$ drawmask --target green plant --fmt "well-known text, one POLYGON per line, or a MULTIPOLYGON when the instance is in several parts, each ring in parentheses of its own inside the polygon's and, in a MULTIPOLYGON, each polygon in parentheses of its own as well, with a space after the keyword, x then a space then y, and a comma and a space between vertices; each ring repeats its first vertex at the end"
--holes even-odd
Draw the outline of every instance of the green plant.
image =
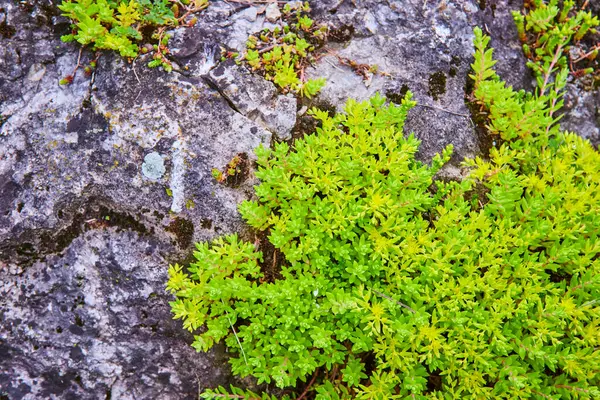
MULTIPOLYGON (((191 25, 196 21, 189 17, 195 12, 202 10, 208 6, 208 0, 186 0, 182 2, 171 0, 131 0, 127 1, 107 0, 68 0, 62 2, 58 7, 72 22, 72 32, 60 38, 65 42, 76 41, 83 46, 89 45, 93 51, 98 50, 110 50, 118 52, 122 57, 131 58, 137 57, 141 53, 152 53, 152 59, 148 64, 149 68, 161 66, 167 71, 171 71, 173 67, 172 63, 168 58, 168 41, 171 36, 165 33, 166 29, 175 27, 182 24, 191 25), (141 46, 141 42, 144 38, 142 31, 147 28, 151 28, 154 45, 148 44, 141 46)), ((73 78, 73 74, 61 80, 61 84, 69 84, 73 78)))
POLYGON ((231 159, 225 167, 223 171, 216 168, 212 169, 211 173, 214 179, 219 183, 233 186, 237 186, 240 182, 240 178, 244 176, 248 167, 248 159, 246 153, 240 153, 231 159))
POLYGON ((211 175, 212 175, 214 179, 220 183, 224 182, 226 178, 226 175, 222 173, 219 169, 215 168, 214 167, 211 171, 211 175))
MULTIPOLYGON (((595 67, 599 66, 595 62, 600 45, 588 46, 581 41, 587 33, 597 33, 596 27, 600 26, 600 20, 589 11, 577 8, 574 0, 559 1, 555 0, 546 1, 540 0, 525 1, 526 14, 514 10, 513 15, 525 55, 529 58, 529 65, 538 77, 547 75, 547 68, 565 68, 570 67, 572 75, 579 78, 589 74, 598 75, 595 67)), ((541 91, 545 88, 542 80, 537 84, 541 91)), ((596 76, 597 80, 600 76, 596 76)))
POLYGON ((230 390, 220 387, 214 390, 208 389, 200 395, 201 400, 202 399, 218 400, 223 399, 235 399, 258 400, 290 400, 289 396, 284 396, 280 398, 275 396, 264 393, 260 395, 251 391, 247 390, 243 390, 232 386, 230 386, 230 390))
MULTIPOLYGON (((460 182, 435 180, 435 174, 452 155, 449 146, 427 166, 414 159, 419 141, 402 133, 403 122, 414 103, 409 92, 401 105, 387 105, 380 96, 363 103, 348 102, 345 113, 332 117, 320 110, 311 111, 321 124, 316 133, 295 142, 293 149, 284 143, 257 149, 259 186, 255 187, 257 200, 241 203, 240 213, 253 229, 266 235, 276 251, 267 254, 235 234, 197 245, 196 261, 184 270, 180 265, 170 266, 168 288, 177 298, 171 303, 175 317, 183 319, 184 327, 196 333, 193 347, 204 352, 221 340, 238 356, 231 359, 233 373, 286 388, 297 388, 316 399, 443 399, 466 398, 491 399, 600 399, 600 185, 600 154, 583 138, 559 130, 556 117, 568 72, 567 66, 550 62, 541 71, 537 93, 516 92, 497 77, 488 38, 475 28, 475 60, 473 64, 473 102, 486 112, 489 132, 503 140, 487 157, 464 161, 469 175, 460 182)), ((207 392, 205 398, 261 398, 235 388, 230 396, 223 388, 207 392)))
MULTIPOLYGON (((317 94, 326 83, 324 78, 304 80, 304 70, 313 60, 312 53, 319 42, 323 41, 327 32, 326 26, 315 26, 314 21, 306 15, 310 10, 308 3, 294 5, 286 4, 283 10, 284 19, 288 22, 282 27, 276 27, 272 30, 266 29, 255 36, 250 36, 247 42, 247 50, 241 57, 254 71, 264 75, 266 79, 272 81, 284 92, 293 92, 309 98, 317 94)), ((237 53, 229 53, 230 57, 238 57, 237 53)))

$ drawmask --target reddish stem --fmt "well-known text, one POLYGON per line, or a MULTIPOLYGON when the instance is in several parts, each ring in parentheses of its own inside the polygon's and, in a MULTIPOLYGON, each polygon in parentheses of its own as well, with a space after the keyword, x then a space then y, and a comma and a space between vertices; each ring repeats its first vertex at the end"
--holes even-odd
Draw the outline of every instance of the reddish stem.
POLYGON ((311 380, 307 386, 304 391, 297 399, 298 400, 302 400, 307 394, 309 390, 314 383, 318 374, 319 370, 318 367, 315 371, 311 380))

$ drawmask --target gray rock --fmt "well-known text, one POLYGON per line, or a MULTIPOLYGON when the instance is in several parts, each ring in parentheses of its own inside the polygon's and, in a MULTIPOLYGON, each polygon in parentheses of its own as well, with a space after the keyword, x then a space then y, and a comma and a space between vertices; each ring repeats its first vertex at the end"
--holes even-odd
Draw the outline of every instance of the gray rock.
POLYGON ((560 122, 561 128, 576 133, 589 140, 594 146, 600 146, 600 90, 591 91, 582 89, 580 84, 576 83, 568 84, 564 100, 565 104, 564 109, 565 112, 560 122))
MULTIPOLYGON (((198 354, 189 346, 190 338, 171 317, 164 288, 168 263, 188 257, 194 241, 206 240, 221 233, 244 230, 236 205, 249 196, 255 180, 251 172, 236 190, 219 184, 211 177, 211 168, 223 169, 232 158, 241 153, 253 158, 253 149, 260 144, 269 145, 272 133, 230 107, 227 101, 199 76, 211 69, 206 50, 218 44, 210 41, 199 43, 199 50, 188 55, 189 65, 206 67, 185 75, 146 69, 144 56, 131 65, 109 54, 102 54, 97 72, 90 78, 78 73, 70 86, 58 86, 59 79, 73 72, 79 47, 61 43, 59 38, 65 22, 55 15, 44 18, 45 3, 18 4, 10 2, 0 7, 8 11, 8 24, 20 27, 14 35, 0 38, 0 268, 2 283, 0 321, 0 393, 8 393, 11 398, 105 398, 108 392, 115 398, 196 398, 199 386, 214 385, 228 368, 211 354, 198 354), (160 153, 165 169, 156 164, 154 181, 143 176, 144 158, 150 153, 160 153), (93 303, 78 304, 76 311, 60 311, 71 292, 93 297, 93 303), (141 321, 142 312, 147 313, 152 324, 141 321), (75 312, 83 325, 75 322, 75 312)), ((83 51, 82 62, 88 62, 92 55, 83 51)))
POLYGON ((265 12, 266 19, 270 22, 276 22, 280 17, 281 19, 281 13, 277 4, 278 3, 271 3, 266 7, 265 12))
POLYGON ((282 140, 291 139, 291 131, 296 122, 297 100, 291 95, 279 95, 274 85, 261 77, 249 72, 246 67, 236 65, 233 61, 229 60, 221 64, 210 72, 209 79, 221 94, 228 100, 232 107, 242 114, 258 123, 282 140))
POLYGON ((180 323, 172 320, 168 303, 170 297, 164 291, 168 262, 162 254, 172 252, 170 248, 146 235, 128 231, 118 232, 114 229, 95 229, 74 240, 61 257, 54 256, 23 269, 0 269, 0 296, 3 300, 2 321, 0 328, 0 389, 12 399, 70 398, 91 399, 107 398, 126 399, 194 399, 199 388, 225 381, 225 375, 212 365, 223 363, 222 356, 214 352, 209 356, 200 356, 190 346, 192 335, 181 329, 180 323))

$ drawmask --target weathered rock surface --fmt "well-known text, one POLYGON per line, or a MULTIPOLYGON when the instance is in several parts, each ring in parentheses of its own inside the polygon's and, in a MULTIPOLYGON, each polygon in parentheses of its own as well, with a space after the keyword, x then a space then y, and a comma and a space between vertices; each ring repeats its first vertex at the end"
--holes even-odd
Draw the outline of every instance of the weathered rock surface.
POLYGON ((565 102, 564 109, 565 113, 560 123, 562 129, 577 133, 588 140, 596 146, 600 146, 600 90, 591 91, 582 89, 580 84, 574 83, 568 85, 564 100, 565 102))
POLYGON ((51 256, 26 268, 14 267, 1 272, 0 295, 4 300, 2 329, 0 385, 10 398, 36 398, 93 399, 104 398, 173 399, 192 398, 199 385, 223 381, 220 370, 211 366, 224 362, 211 356, 200 357, 189 348, 190 334, 182 330, 179 323, 171 319, 164 287, 166 276, 164 257, 171 249, 148 235, 112 229, 97 229, 86 233, 74 240, 61 256, 51 256))
POLYGON ((293 95, 278 95, 274 85, 259 76, 250 74, 245 67, 236 65, 232 60, 228 60, 210 71, 206 79, 218 90, 234 109, 256 122, 274 134, 278 139, 287 140, 291 138, 291 132, 296 122, 297 100, 293 95))
MULTIPOLYGON (((221 233, 244 230, 235 206, 250 195, 254 180, 251 166, 231 187, 216 183, 210 174, 213 168, 223 169, 235 155, 247 155, 251 160, 254 147, 290 137, 297 122, 296 110, 307 103, 278 93, 273 84, 230 62, 220 63, 219 46, 242 51, 248 35, 278 22, 264 7, 214 0, 192 28, 173 31, 172 50, 180 71, 169 74, 146 68, 144 56, 130 64, 110 54, 102 54, 96 72, 88 78, 79 71, 72 85, 60 87, 57 80, 73 72, 79 49, 58 39, 68 31, 68 22, 57 14, 56 2, 0 0, 0 398, 18 399, 59 398, 177 399, 196 398, 199 388, 224 383, 228 369, 221 356, 198 354, 188 345, 191 338, 169 314, 169 297, 164 291, 168 264, 188 257, 194 241, 205 240, 221 233)), ((531 81, 509 11, 520 7, 519 1, 503 0, 485 2, 401 0, 322 0, 312 2, 314 18, 333 27, 330 41, 323 50, 328 52, 306 73, 311 77, 326 76, 328 84, 312 104, 340 109, 349 97, 365 99, 378 91, 398 102, 409 88, 420 105, 411 111, 406 128, 423 141, 420 155, 425 161, 451 142, 455 148, 454 167, 463 157, 481 154, 493 140, 476 131, 465 103, 472 52, 472 27, 483 26, 491 34, 500 75, 516 88, 530 88, 531 81), (379 66, 379 73, 365 79, 339 60, 379 66)), ((598 92, 582 92, 575 85, 569 88, 564 126, 594 140, 599 137, 598 92)), ((94 56, 84 51, 81 58, 87 62, 94 56)))
MULTIPOLYGON (((62 88, 57 81, 75 69, 78 47, 60 43, 62 20, 54 15, 42 21, 43 2, 27 4, 9 2, 1 5, 7 24, 19 27, 17 33, 1 39, 2 65, 0 72, 2 125, 0 131, 0 280, 2 284, 0 319, 0 391, 11 398, 103 398, 113 389, 114 398, 196 398, 199 386, 209 385, 227 367, 224 362, 213 363, 211 355, 197 354, 189 345, 191 340, 171 318, 164 289, 168 264, 189 255, 193 241, 205 240, 220 233, 242 230, 236 204, 249 195, 253 180, 251 175, 235 189, 215 183, 210 169, 222 169, 237 154, 251 154, 260 143, 270 145, 272 133, 234 109, 217 91, 207 86, 200 73, 170 74, 145 68, 140 60, 133 64, 104 53, 92 78, 79 73, 72 84, 62 88), (74 324, 75 310, 60 311, 74 292, 88 294, 77 305, 76 314, 84 327, 74 324), (139 324, 156 325, 146 335, 139 324), (151 323, 140 321, 144 312, 151 323), (155 164, 149 169, 147 161, 154 159, 155 164), (157 155, 163 166, 156 164, 157 155)), ((207 70, 215 64, 204 49, 188 57, 191 63, 207 70)), ((276 104, 266 102, 259 107, 266 113, 276 104)), ((84 51, 82 58, 88 61, 92 55, 84 51)), ((214 42, 199 43, 208 49, 214 42)))

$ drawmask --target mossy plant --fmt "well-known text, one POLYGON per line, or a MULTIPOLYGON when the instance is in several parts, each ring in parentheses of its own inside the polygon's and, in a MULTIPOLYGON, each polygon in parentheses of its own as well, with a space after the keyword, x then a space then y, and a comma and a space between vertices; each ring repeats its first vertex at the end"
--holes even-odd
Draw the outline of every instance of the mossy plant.
POLYGON ((446 93, 446 85, 447 79, 445 73, 441 71, 438 71, 430 75, 428 82, 429 84, 429 88, 428 93, 433 99, 437 101, 442 96, 446 93))
MULTIPOLYGON (((600 45, 587 45, 582 40, 589 33, 597 33, 597 28, 600 24, 600 20, 589 11, 577 7, 575 0, 557 1, 532 0, 525 2, 526 10, 524 14, 514 10, 513 15, 525 55, 531 60, 528 64, 538 76, 543 75, 545 70, 550 64, 562 67, 569 67, 572 75, 576 78, 581 78, 587 75, 592 75, 596 79, 600 79, 596 60, 600 45)), ((538 82, 539 87, 543 86, 543 82, 538 82)))
POLYGON ((169 290, 178 297, 172 304, 174 314, 193 332, 204 326, 207 330, 195 336, 194 347, 205 352, 222 339, 239 356, 230 360, 234 373, 286 388, 316 376, 312 390, 317 399, 354 398, 369 399, 420 398, 595 398, 600 395, 597 366, 600 361, 599 341, 600 233, 600 156, 588 143, 574 134, 560 133, 548 114, 550 99, 512 91, 493 73, 491 51, 485 49, 487 39, 476 29, 475 96, 490 112, 490 126, 507 141, 500 148, 492 148, 489 161, 478 159, 464 162, 472 171, 463 182, 435 182, 434 175, 451 154, 449 147, 428 166, 413 159, 419 142, 401 131, 407 112, 414 105, 408 93, 401 106, 387 105, 379 96, 366 103, 348 102, 346 113, 330 117, 324 112, 312 111, 322 124, 316 133, 297 141, 293 150, 285 143, 257 150, 260 184, 256 189, 258 200, 241 203, 240 213, 254 229, 264 231, 285 260, 278 280, 266 281, 261 271, 261 251, 233 235, 198 245, 196 260, 186 271, 176 265, 170 268, 169 290), (484 202, 467 200, 476 185, 485 185, 488 195, 484 202), (436 390, 427 387, 432 375, 442 382, 436 390), (504 124, 508 109, 516 116, 504 124), (533 106, 542 111, 528 116, 533 106))
POLYGON ((241 56, 236 53, 223 53, 233 57, 238 57, 252 69, 274 83, 285 93, 290 92, 299 94, 308 98, 315 96, 326 83, 324 78, 304 80, 304 70, 314 59, 312 54, 320 42, 324 42, 327 32, 326 26, 317 26, 311 18, 307 15, 310 10, 308 3, 297 3, 293 6, 286 4, 283 8, 282 13, 285 23, 272 29, 266 29, 258 34, 248 37, 246 52, 241 56))
MULTIPOLYGON (((409 91, 398 107, 378 96, 363 104, 350 100, 344 113, 333 116, 315 109, 311 112, 321 123, 316 132, 296 141, 293 148, 284 143, 257 149, 259 185, 255 188, 256 200, 243 202, 239 209, 244 219, 255 231, 266 236, 275 249, 272 265, 264 265, 265 254, 255 244, 231 235, 197 245, 196 261, 187 267, 170 266, 167 289, 177 297, 171 304, 175 318, 182 318, 185 328, 195 333, 194 348, 204 352, 222 340, 235 356, 230 360, 234 374, 255 377, 259 383, 273 383, 283 390, 282 399, 310 398, 319 399, 600 399, 600 154, 585 140, 575 134, 560 131, 557 118, 569 70, 560 60, 570 37, 564 35, 548 50, 555 55, 549 61, 542 58, 536 93, 512 90, 496 74, 488 38, 476 27, 472 101, 486 114, 488 132, 503 139, 485 158, 465 159, 466 178, 460 181, 438 181, 434 177, 451 155, 451 145, 427 165, 414 159, 420 142, 402 131, 407 112, 415 105, 409 91), (275 266, 278 274, 265 274, 275 266)), ((244 390, 219 388, 202 393, 201 398, 274 399, 271 394, 258 395, 244 390)))
POLYGON ((211 173, 214 179, 219 183, 234 187, 238 186, 248 177, 249 171, 249 160, 246 153, 239 153, 231 159, 231 160, 222 171, 216 168, 212 169, 211 173))
MULTIPOLYGON (((72 22, 72 32, 60 38, 65 42, 76 41, 83 46, 89 46, 93 51, 100 50, 111 50, 117 52, 123 57, 131 59, 147 53, 151 55, 152 60, 148 62, 148 67, 157 67, 161 66, 168 72, 173 69, 173 65, 169 58, 168 42, 170 37, 165 30, 181 25, 190 26, 197 22, 192 13, 200 11, 208 6, 208 0, 185 0, 181 1, 167 0, 131 0, 127 1, 107 0, 68 0, 62 2, 58 7, 72 22), (150 31, 150 37, 144 37, 143 31, 150 31), (144 40, 154 42, 143 44, 144 40)), ((62 79, 61 84, 72 83, 74 73, 62 79)))

